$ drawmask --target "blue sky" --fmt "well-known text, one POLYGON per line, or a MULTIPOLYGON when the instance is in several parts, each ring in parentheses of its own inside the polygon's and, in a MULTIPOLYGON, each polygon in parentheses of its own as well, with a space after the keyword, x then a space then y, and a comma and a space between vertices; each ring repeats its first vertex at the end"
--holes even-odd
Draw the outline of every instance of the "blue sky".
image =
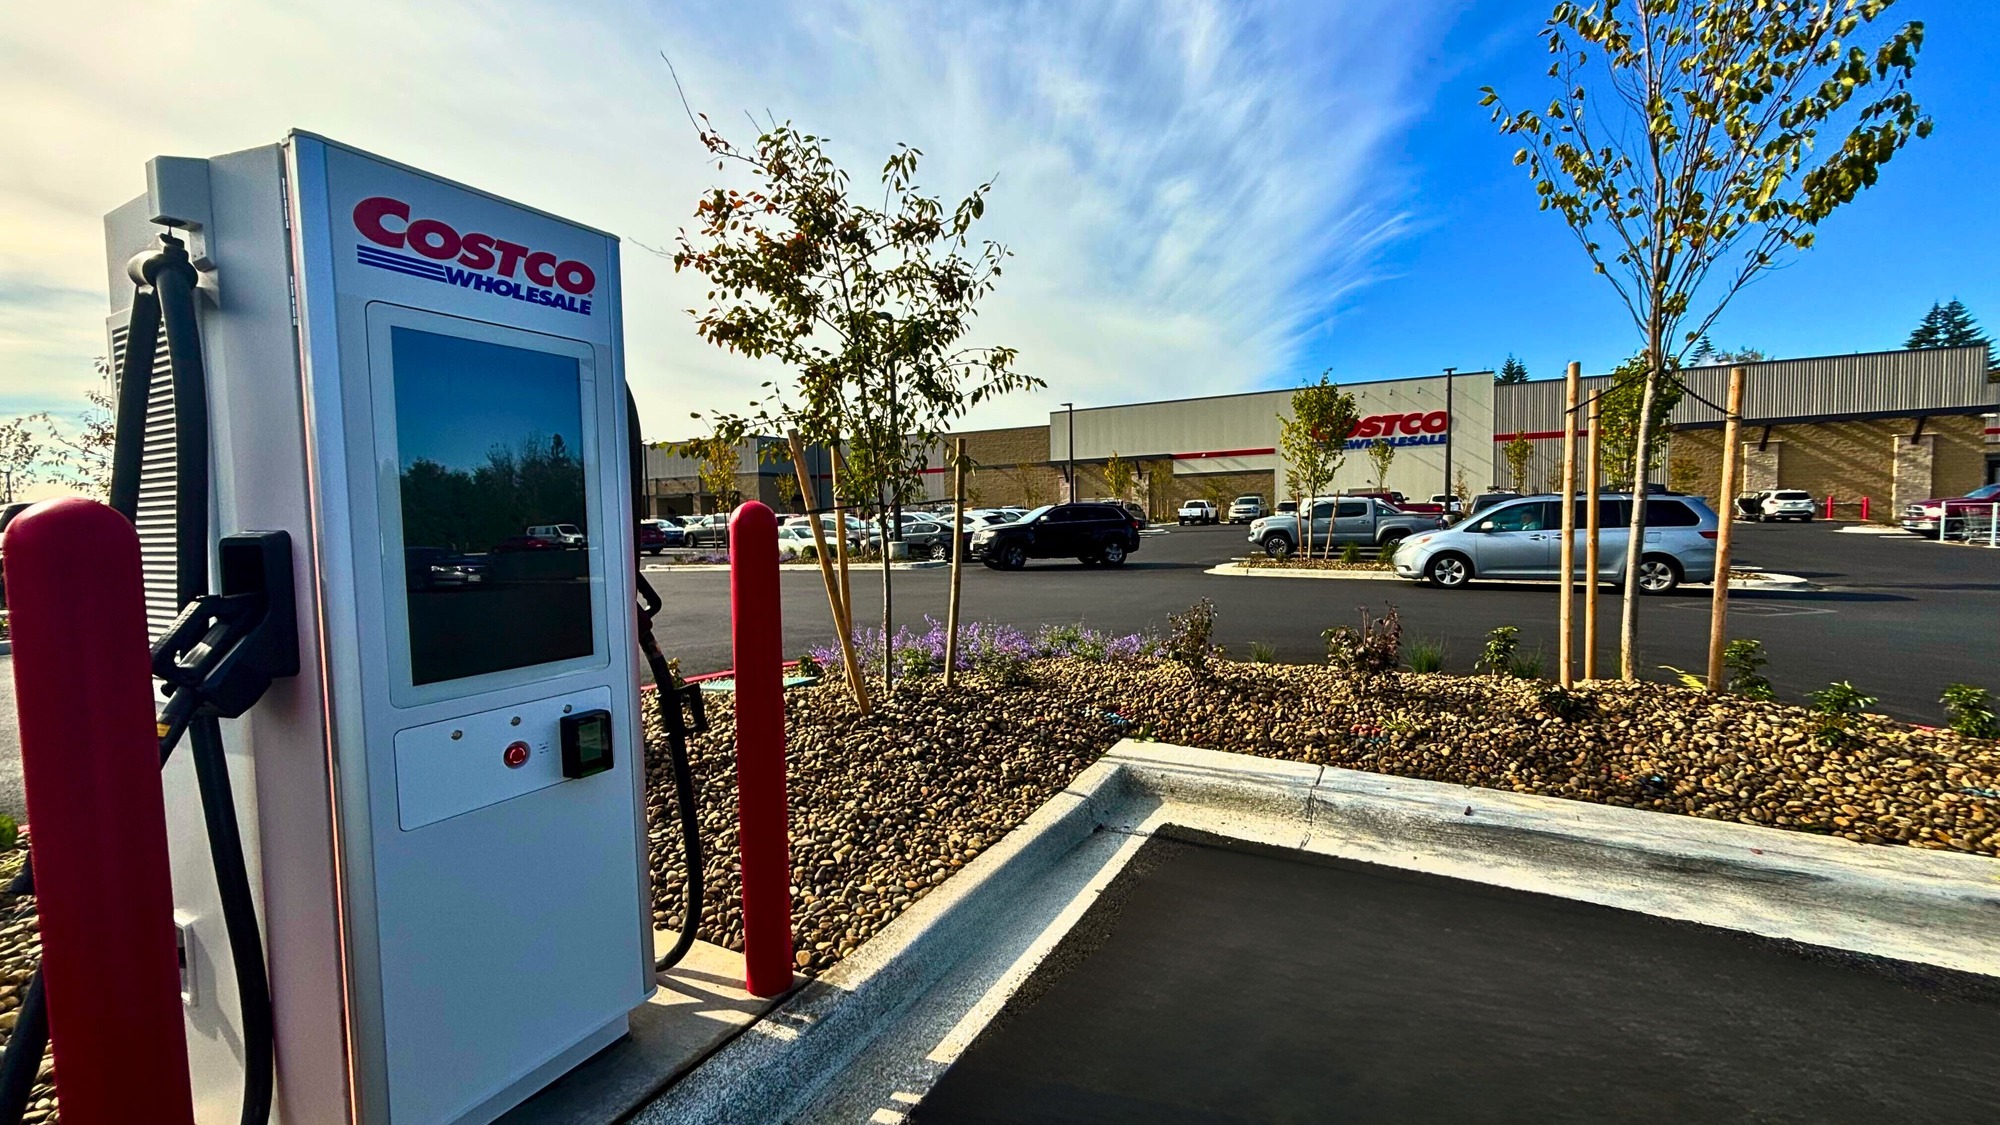
MULTIPOLYGON (((1478 86, 1491 85, 1523 106, 1547 99, 1546 55, 1520 2, 1493 1, 1469 6, 1434 44, 1419 70, 1433 79, 1426 110, 1399 137, 1392 160, 1409 177, 1406 188, 1416 218, 1408 235, 1385 246, 1375 262, 1376 279, 1307 337, 1292 368, 1269 386, 1331 366, 1337 378, 1360 379, 1385 370, 1496 367, 1512 350, 1537 378, 1557 376, 1569 359, 1601 371, 1636 350, 1637 334, 1605 279, 1591 275, 1581 250, 1555 214, 1536 211, 1528 177, 1510 161, 1517 144, 1499 134, 1476 103, 1478 86)), ((1927 39, 1912 88, 1938 125, 1931 139, 1915 142, 1884 168, 1880 183, 1821 225, 1817 247, 1755 283, 1731 302, 1710 338, 1721 348, 1751 346, 1780 357, 1897 348, 1932 302, 1960 296, 1991 333, 2000 328, 2000 114, 1991 48, 2000 41, 2000 6, 1975 0, 1903 0, 1890 14, 1926 23, 1927 39)))
MULTIPOLYGON (((690 410, 742 407, 776 371, 699 342, 685 312, 702 290, 646 249, 668 245, 716 176, 683 118, 660 54, 671 53, 694 104, 746 141, 748 112, 788 119, 833 139, 832 153, 864 182, 899 140, 924 148, 923 185, 951 196, 997 174, 984 231, 1015 251, 971 342, 1012 344, 1049 389, 982 407, 970 425, 1032 423, 1061 400, 1100 404, 1290 385, 1329 366, 1343 382, 1495 366, 1511 350, 1540 378, 1572 358, 1602 370, 1633 350, 1637 337, 1604 280, 1594 277, 1560 221, 1535 209, 1529 184, 1476 100, 1485 83, 1526 102, 1545 97, 1540 0, 958 0, 611 0, 583 7, 445 0, 243 0, 162 19, 155 4, 39 5, 13 14, 0 46, 0 230, 0 415, 77 408, 103 344, 102 214, 143 188, 143 161, 154 154, 206 155, 274 142, 297 125, 622 234, 629 372, 652 438, 688 437, 690 410), (159 56, 217 60, 161 82, 159 56)), ((1930 303, 1956 295, 1998 330, 2000 115, 1987 50, 2000 39, 2000 13, 1982 0, 1903 0, 1892 13, 1930 25, 1914 88, 1938 121, 1937 135, 1898 156, 1877 186, 1823 227, 1819 248, 1741 295, 1714 334, 1716 343, 1793 356, 1896 347, 1930 303)))

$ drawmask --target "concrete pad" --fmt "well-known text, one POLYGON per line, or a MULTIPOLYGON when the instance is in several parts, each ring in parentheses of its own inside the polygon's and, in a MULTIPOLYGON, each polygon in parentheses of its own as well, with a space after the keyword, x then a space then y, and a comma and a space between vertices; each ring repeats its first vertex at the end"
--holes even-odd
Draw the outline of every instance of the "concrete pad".
POLYGON ((808 985, 631 1118, 633 1122, 903 1121, 1154 836, 1170 826, 1644 913, 1999 977, 2000 865, 1990 859, 1848 842, 1784 831, 1129 740, 1122 742, 1034 815, 822 978, 808 985))
MULTIPOLYGON (((691 1069, 781 1001, 782 997, 761 999, 742 990, 745 970, 742 954, 698 940, 679 964, 659 977, 659 991, 630 1015, 631 1032, 499 1119, 499 1125, 596 1125, 620 1119, 691 1069)), ((678 935, 664 930, 655 932, 656 956, 666 953, 678 935)))

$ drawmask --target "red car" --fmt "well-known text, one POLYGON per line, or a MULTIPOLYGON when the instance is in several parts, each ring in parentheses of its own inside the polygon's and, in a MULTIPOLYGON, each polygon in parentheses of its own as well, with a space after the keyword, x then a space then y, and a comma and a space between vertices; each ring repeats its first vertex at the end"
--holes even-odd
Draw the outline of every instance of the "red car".
POLYGON ((1906 505, 1898 522, 1905 530, 1927 538, 1965 538, 1969 536, 1985 536, 2000 500, 2000 482, 1973 490, 1961 497, 1925 499, 1906 505))

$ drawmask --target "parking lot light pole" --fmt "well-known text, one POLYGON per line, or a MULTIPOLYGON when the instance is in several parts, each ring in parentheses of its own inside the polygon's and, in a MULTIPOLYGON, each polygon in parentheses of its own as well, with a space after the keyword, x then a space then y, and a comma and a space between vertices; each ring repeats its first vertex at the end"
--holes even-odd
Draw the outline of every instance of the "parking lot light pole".
POLYGON ((1059 404, 1066 409, 1068 422, 1066 445, 1066 471, 1067 501, 1074 503, 1077 499, 1076 490, 1074 444, 1074 404, 1070 402, 1059 404))
MULTIPOLYGON (((1446 404, 1447 424, 1445 432, 1443 475, 1443 486, 1441 491, 1449 497, 1453 492, 1452 470, 1453 438, 1452 424, 1455 420, 1453 410, 1453 377, 1456 367, 1445 367, 1443 371, 1446 382, 1446 404)), ((1462 498, 1462 503, 1469 506, 1469 498, 1462 498)))

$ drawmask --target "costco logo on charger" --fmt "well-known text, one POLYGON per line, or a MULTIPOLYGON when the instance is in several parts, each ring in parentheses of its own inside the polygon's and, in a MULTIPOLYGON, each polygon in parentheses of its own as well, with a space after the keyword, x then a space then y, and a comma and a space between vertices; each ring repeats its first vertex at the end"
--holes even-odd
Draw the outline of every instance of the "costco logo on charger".
POLYGON ((442 220, 428 218, 411 219, 411 207, 405 202, 383 195, 362 199, 351 212, 356 231, 378 247, 413 252, 418 258, 358 244, 357 262, 376 268, 590 316, 592 294, 597 281, 589 265, 481 232, 462 233, 442 220), (519 272, 527 281, 513 280, 519 272))

